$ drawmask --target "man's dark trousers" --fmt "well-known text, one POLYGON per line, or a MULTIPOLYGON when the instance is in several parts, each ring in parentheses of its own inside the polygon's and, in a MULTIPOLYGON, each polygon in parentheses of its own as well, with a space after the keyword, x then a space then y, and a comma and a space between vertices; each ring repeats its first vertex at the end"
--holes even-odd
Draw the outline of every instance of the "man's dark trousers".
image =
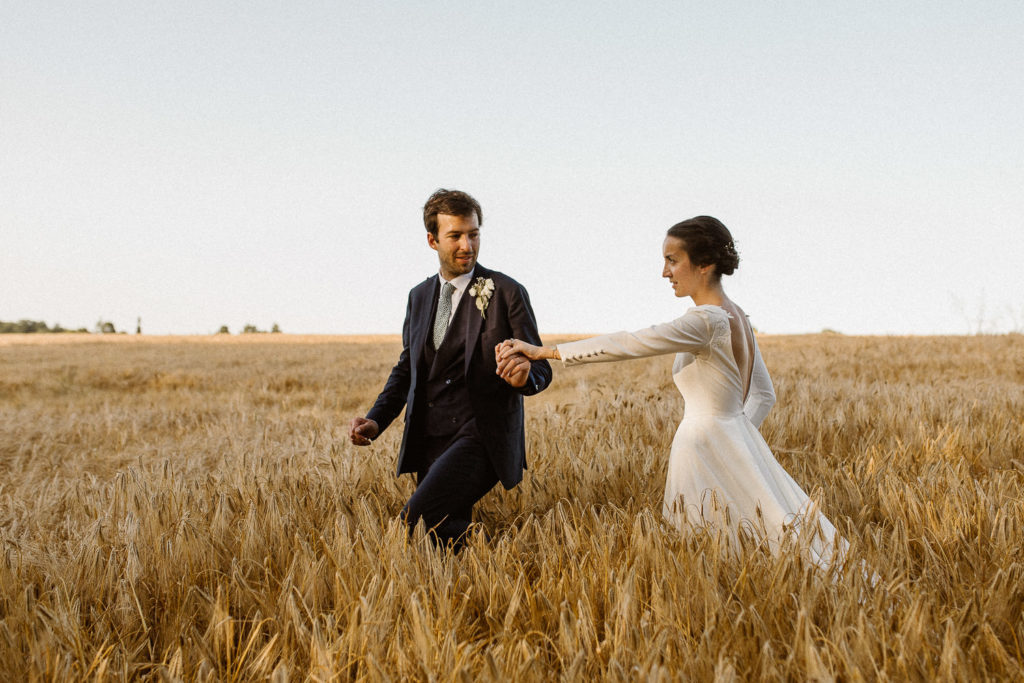
POLYGON ((476 431, 475 422, 469 422, 456 434, 449 437, 425 437, 424 446, 429 464, 417 473, 417 488, 403 509, 403 515, 411 529, 420 519, 438 544, 459 549, 472 519, 472 509, 475 503, 497 484, 498 478, 476 431))

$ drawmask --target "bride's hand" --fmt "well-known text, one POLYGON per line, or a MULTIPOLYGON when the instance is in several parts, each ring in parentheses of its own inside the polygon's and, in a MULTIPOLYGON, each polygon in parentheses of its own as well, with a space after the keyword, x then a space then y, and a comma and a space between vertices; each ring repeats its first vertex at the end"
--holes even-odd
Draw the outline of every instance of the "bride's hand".
POLYGON ((509 339, 501 343, 498 350, 497 359, 500 361, 517 354, 521 355, 532 361, 541 360, 550 357, 550 350, 544 347, 536 346, 517 339, 509 339))

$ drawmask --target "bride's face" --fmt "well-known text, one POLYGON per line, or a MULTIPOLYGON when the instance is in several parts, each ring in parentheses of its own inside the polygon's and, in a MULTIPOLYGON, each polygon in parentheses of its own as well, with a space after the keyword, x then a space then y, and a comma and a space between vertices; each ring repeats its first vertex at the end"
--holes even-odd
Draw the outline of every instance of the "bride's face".
POLYGON ((699 288, 705 284, 707 267, 701 268, 692 264, 681 240, 675 237, 669 236, 664 239, 663 247, 664 265, 662 276, 668 278, 677 297, 692 296, 699 288))

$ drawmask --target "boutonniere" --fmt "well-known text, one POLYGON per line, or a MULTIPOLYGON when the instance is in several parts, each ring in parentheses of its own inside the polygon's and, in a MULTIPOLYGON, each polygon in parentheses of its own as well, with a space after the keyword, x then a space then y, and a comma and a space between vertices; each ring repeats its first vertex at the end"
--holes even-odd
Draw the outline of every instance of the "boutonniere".
POLYGON ((495 287, 492 278, 477 277, 468 292, 475 298, 475 304, 481 314, 482 318, 486 319, 486 310, 495 287))

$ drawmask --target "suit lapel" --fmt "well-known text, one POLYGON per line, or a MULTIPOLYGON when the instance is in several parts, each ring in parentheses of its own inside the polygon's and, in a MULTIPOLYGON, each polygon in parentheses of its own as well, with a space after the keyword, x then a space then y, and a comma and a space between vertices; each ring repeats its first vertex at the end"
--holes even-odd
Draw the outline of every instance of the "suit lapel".
POLYGON ((469 307, 466 312, 465 339, 465 359, 464 370, 468 378, 470 365, 482 328, 483 318, 476 306, 476 302, 470 291, 477 278, 489 279, 491 272, 477 264, 473 278, 463 297, 462 304, 469 307))
POLYGON ((433 303, 432 298, 436 293, 438 278, 433 275, 421 286, 414 303, 411 349, 411 357, 413 364, 418 363, 422 355, 428 332, 432 330, 430 315, 433 303))

